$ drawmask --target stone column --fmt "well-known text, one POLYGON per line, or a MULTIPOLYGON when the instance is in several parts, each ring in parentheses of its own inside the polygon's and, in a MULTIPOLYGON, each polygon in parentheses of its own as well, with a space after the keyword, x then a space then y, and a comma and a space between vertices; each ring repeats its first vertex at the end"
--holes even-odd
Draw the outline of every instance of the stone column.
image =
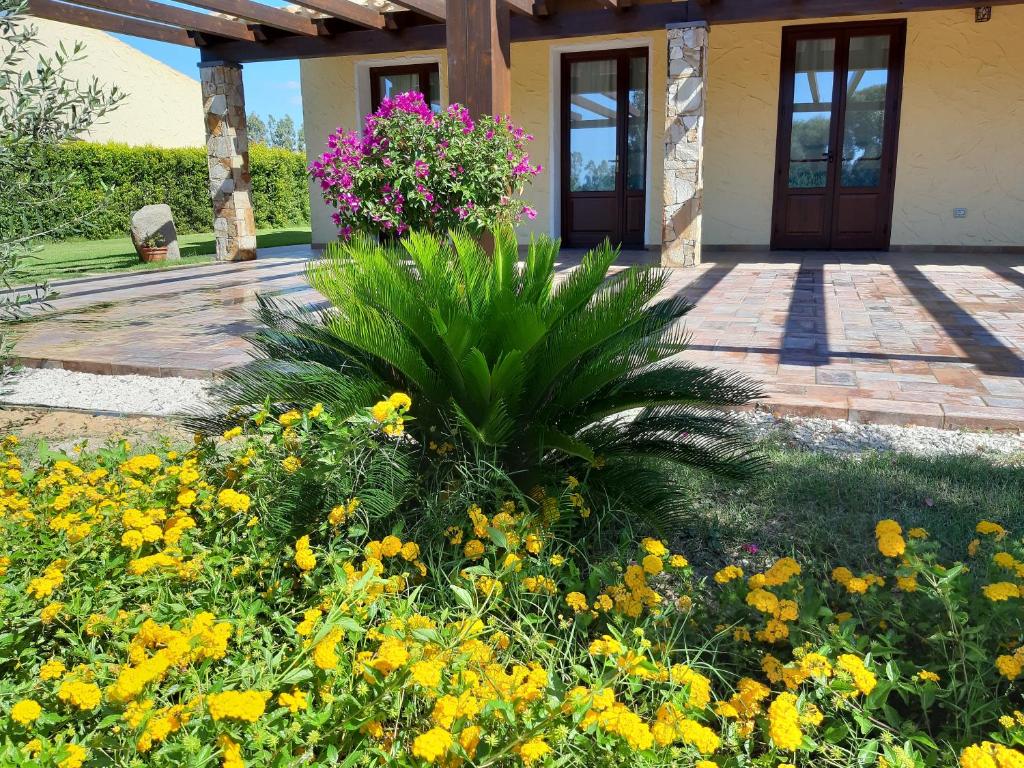
POLYGON ((250 195, 251 188, 245 106, 241 65, 227 62, 204 62, 200 65, 206 127, 209 185, 213 206, 217 260, 222 261, 244 261, 256 258, 256 244, 255 227, 250 195))
POLYGON ((668 47, 668 69, 664 168, 662 264, 667 267, 686 267, 698 265, 701 260, 701 232, 703 181, 703 127, 705 112, 705 84, 708 32, 705 22, 671 24, 667 27, 668 47))

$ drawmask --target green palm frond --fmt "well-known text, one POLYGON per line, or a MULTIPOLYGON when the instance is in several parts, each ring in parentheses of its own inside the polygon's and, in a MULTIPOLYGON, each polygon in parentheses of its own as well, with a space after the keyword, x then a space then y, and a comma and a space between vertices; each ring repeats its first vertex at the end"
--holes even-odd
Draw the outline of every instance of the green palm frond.
MULTIPOLYGON (((228 376, 219 393, 222 406, 236 408, 267 401, 289 407, 321 402, 344 415, 396 389, 408 392, 413 400, 412 434, 488 451, 506 471, 531 479, 539 468, 559 471, 603 456, 605 478, 651 476, 664 486, 672 467, 687 464, 730 475, 749 473, 760 466, 737 421, 715 409, 742 404, 761 394, 757 385, 744 377, 686 363, 684 318, 693 306, 681 297, 659 298, 668 278, 665 270, 633 266, 609 276, 618 251, 606 243, 588 253, 562 281, 554 280, 560 243, 546 238, 532 239, 522 261, 513 231, 495 231, 490 251, 464 232, 440 238, 420 233, 385 245, 360 237, 330 246, 323 258, 308 265, 309 283, 327 299, 328 307, 316 311, 261 298, 257 315, 264 327, 252 337, 256 360, 228 376)), ((671 517, 684 511, 649 489, 631 494, 671 517)))

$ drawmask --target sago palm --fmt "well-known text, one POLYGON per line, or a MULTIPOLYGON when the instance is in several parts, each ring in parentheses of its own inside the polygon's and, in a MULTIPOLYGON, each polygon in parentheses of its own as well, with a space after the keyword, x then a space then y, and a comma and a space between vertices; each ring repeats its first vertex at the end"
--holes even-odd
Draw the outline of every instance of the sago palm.
POLYGON ((446 441, 486 451, 506 470, 532 484, 539 474, 563 473, 599 466, 589 480, 611 503, 628 507, 664 525, 676 521, 686 512, 675 477, 681 464, 734 476, 746 474, 759 465, 735 419, 720 408, 745 403, 759 394, 757 386, 742 376, 691 365, 680 356, 686 345, 681 319, 693 306, 680 296, 657 298, 668 277, 662 269, 632 267, 608 276, 618 251, 606 244, 593 250, 561 282, 554 281, 558 240, 533 240, 522 264, 513 232, 495 232, 493 254, 471 237, 454 232, 447 240, 417 233, 397 243, 383 245, 360 238, 332 246, 306 269, 310 283, 329 301, 326 309, 313 310, 260 297, 259 318, 266 327, 253 338, 258 358, 230 374, 221 394, 226 406, 247 406, 267 399, 284 407, 322 402, 340 415, 399 389, 413 398, 413 434, 421 443, 446 441))

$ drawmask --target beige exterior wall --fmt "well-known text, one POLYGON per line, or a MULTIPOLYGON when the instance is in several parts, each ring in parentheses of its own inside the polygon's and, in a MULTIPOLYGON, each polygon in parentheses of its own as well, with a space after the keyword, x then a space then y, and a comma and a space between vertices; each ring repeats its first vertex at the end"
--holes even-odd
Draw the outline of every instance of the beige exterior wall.
POLYGON ((137 49, 104 32, 48 20, 32 18, 30 23, 38 28, 40 44, 37 50, 43 55, 50 56, 62 42, 67 50, 72 50, 76 40, 85 43, 84 59, 70 64, 67 70, 70 75, 83 82, 96 76, 103 85, 117 85, 127 96, 120 106, 101 120, 83 139, 98 142, 118 142, 133 145, 152 145, 162 147, 202 147, 205 143, 203 108, 200 82, 146 55, 137 49))
MULTIPOLYGON (((998 6, 990 23, 975 23, 973 9, 877 17, 909 19, 891 243, 895 245, 990 246, 1024 246, 1024 26, 1024 6, 998 6), (958 207, 969 209, 966 219, 954 219, 953 212, 958 207)), ((782 23, 715 26, 710 30, 705 135, 704 244, 766 245, 770 239, 782 23)))
MULTIPOLYGON (((973 9, 872 17, 909 19, 891 243, 895 246, 1024 246, 1024 44, 1024 6, 997 6, 989 23, 975 24, 973 9), (954 219, 954 208, 967 208, 967 218, 954 219)), ((796 22, 714 26, 710 31, 704 159, 704 244, 767 246, 770 238, 782 27, 796 22)), ((558 59, 562 51, 608 47, 651 46, 647 244, 659 244, 667 55, 664 30, 630 35, 519 43, 512 45, 512 107, 514 119, 536 137, 530 156, 546 167, 528 193, 528 203, 539 211, 537 219, 522 228, 522 233, 559 234, 558 59)), ((343 57, 301 62, 305 125, 311 158, 320 152, 330 131, 340 125, 357 128, 369 107, 368 67, 430 58, 441 63, 443 95, 448 91, 444 50, 405 56, 343 57)), ((313 189, 313 242, 324 242, 336 236, 327 209, 313 189)), ((807 21, 815 23, 851 20, 838 18, 807 21)))
MULTIPOLYGON (((536 137, 530 146, 531 159, 545 167, 527 192, 527 204, 538 210, 537 218, 521 226, 520 237, 527 240, 531 233, 558 235, 560 227, 558 122, 557 117, 561 53, 580 50, 631 47, 650 47, 647 243, 660 244, 667 45, 665 30, 629 35, 616 35, 517 43, 512 45, 512 119, 536 137)), ((435 50, 400 56, 388 55, 315 59, 300 62, 308 157, 312 160, 323 150, 328 136, 338 125, 350 129, 359 127, 370 106, 368 71, 369 67, 429 60, 440 62, 443 100, 447 101, 447 73, 445 51, 435 50)), ((311 188, 313 243, 323 243, 336 238, 336 229, 330 219, 331 210, 323 203, 317 188, 311 188)))

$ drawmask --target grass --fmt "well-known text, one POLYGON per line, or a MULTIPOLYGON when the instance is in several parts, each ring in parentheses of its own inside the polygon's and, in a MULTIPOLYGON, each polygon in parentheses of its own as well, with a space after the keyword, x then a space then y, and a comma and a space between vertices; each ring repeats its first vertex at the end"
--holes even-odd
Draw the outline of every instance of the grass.
POLYGON ((996 460, 983 456, 949 456, 929 458, 897 453, 870 453, 858 457, 838 456, 795 450, 774 439, 763 444, 772 466, 758 478, 745 484, 718 480, 694 473, 684 479, 695 505, 694 520, 679 544, 691 559, 715 568, 738 556, 758 562, 788 554, 833 565, 844 564, 855 567, 875 554, 874 525, 881 518, 893 518, 908 527, 923 526, 943 547, 948 558, 963 558, 978 519, 998 521, 1016 534, 1024 533, 1024 456, 996 460), (760 552, 752 556, 744 548, 754 544, 760 552))
MULTIPOLYGON (((215 252, 215 241, 213 232, 178 236, 182 257, 180 261, 170 262, 141 263, 129 237, 90 241, 72 240, 46 244, 39 250, 23 260, 18 274, 12 282, 22 284, 71 278, 99 273, 133 271, 208 263, 215 252)), ((261 248, 310 243, 311 233, 309 228, 297 227, 277 230, 261 230, 257 232, 257 246, 261 248)))

